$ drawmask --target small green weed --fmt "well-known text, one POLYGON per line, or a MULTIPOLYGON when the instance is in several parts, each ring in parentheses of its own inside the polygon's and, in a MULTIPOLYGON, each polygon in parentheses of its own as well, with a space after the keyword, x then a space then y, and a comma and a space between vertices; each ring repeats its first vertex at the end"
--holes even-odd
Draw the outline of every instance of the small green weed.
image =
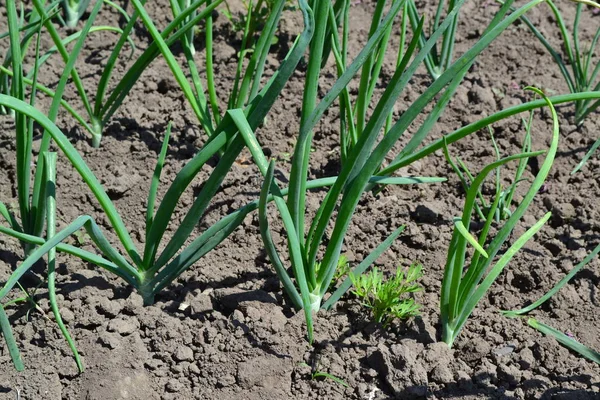
POLYGON ((417 281, 423 276, 422 269, 422 265, 418 263, 414 263, 406 270, 406 274, 403 269, 398 268, 395 277, 385 280, 383 273, 375 267, 369 273, 358 276, 351 274, 349 275, 354 287, 352 292, 359 297, 365 306, 372 309, 375 321, 386 327, 395 319, 404 319, 418 315, 419 305, 411 298, 405 296, 409 293, 414 293, 422 290, 417 281))
POLYGON ((298 365, 301 366, 306 367, 311 369, 311 380, 314 380, 318 378, 330 379, 331 380, 346 388, 350 386, 344 381, 344 380, 326 372, 320 371, 318 369, 318 363, 314 362, 312 367, 306 363, 303 362, 298 365))
POLYGON ((76 240, 76 246, 80 247, 90 243, 91 241, 91 237, 86 232, 78 231, 73 234, 76 240))

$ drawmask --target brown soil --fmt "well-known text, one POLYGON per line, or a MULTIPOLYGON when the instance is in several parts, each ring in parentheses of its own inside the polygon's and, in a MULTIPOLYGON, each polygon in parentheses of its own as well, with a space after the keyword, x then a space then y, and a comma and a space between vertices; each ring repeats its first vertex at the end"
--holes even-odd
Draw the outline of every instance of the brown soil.
MULTIPOLYGON (((540 297, 596 245, 600 234, 598 159, 594 157, 578 175, 569 174, 599 134, 596 113, 578 130, 572 123, 572 107, 559 107, 562 122, 560 150, 544 191, 537 196, 516 235, 552 209, 552 219, 506 269, 473 314, 452 350, 440 342, 439 291, 453 217, 460 214, 465 194, 440 153, 407 168, 406 173, 424 176, 450 176, 447 183, 416 187, 390 187, 376 197, 368 194, 359 206, 343 250, 352 263, 359 262, 396 227, 406 223, 408 229, 376 263, 389 272, 417 260, 424 265, 423 292, 417 294, 422 316, 384 329, 370 321, 356 299, 346 295, 331 312, 320 312, 315 319, 316 338, 314 350, 307 345, 303 315, 290 309, 261 245, 256 214, 248 216, 243 226, 164 291, 153 306, 143 307, 139 296, 119 280, 96 267, 61 255, 58 288, 61 312, 84 360, 85 372, 79 375, 69 349, 52 319, 44 285, 35 294, 42 313, 23 305, 9 310, 26 368, 22 374, 14 371, 5 347, 0 347, 0 398, 45 399, 385 399, 389 398, 526 399, 600 399, 600 368, 528 327, 525 320, 504 318, 498 310, 517 308, 540 297), (310 380, 310 369, 299 364, 317 359, 319 369, 345 380, 348 389, 330 380, 310 380)), ((160 194, 204 139, 165 63, 158 60, 147 70, 109 126, 100 149, 93 149, 73 120, 63 115, 59 122, 113 198, 135 240, 143 240, 145 197, 167 121, 173 121, 174 129, 160 194)), ((528 98, 521 86, 535 85, 554 95, 567 89, 550 57, 522 23, 510 28, 480 56, 434 131, 431 139, 528 98)), ((594 260, 534 316, 600 350, 599 264, 594 260)), ((288 84, 258 136, 264 148, 280 161, 277 168, 284 174, 290 173, 288 157, 297 136, 303 67, 288 84)), ((246 153, 234 165, 201 228, 257 197, 262 179, 246 153)), ((86 187, 61 156, 58 182, 59 219, 62 227, 83 213, 91 215, 104 227, 109 226, 86 187)), ((331 114, 316 128, 311 173, 316 177, 336 174, 337 119, 331 114)), ((458 54, 473 45, 498 8, 492 1, 479 0, 465 4, 458 33, 458 54)), ((234 58, 239 41, 227 20, 219 15, 216 60, 219 93, 227 93, 235 68, 234 58)), ((7 203, 15 202, 14 133, 11 118, 0 118, 0 198, 7 203)), ((92 91, 115 39, 111 34, 93 34, 77 67, 92 91)), ((494 158, 487 132, 482 132, 451 147, 475 170, 494 158)), ((517 153, 524 132, 517 118, 493 126, 502 154, 517 153)), ((23 253, 16 241, 0 236, 0 278, 4 281, 23 253)), ((283 34, 267 65, 272 71, 302 22, 290 11, 283 22, 283 34)), ((365 0, 352 7, 353 39, 363 43, 373 5, 365 0)), ((534 149, 547 149, 552 128, 547 113, 537 114, 533 133, 534 149)), ((558 44, 558 34, 548 8, 543 4, 528 14, 558 44)), ((400 99, 398 113, 431 81, 423 68, 400 99)), ((63 66, 54 58, 40 79, 48 85, 55 84, 63 66)), ((149 2, 149 11, 165 26, 167 2, 149 2)), ((587 41, 600 20, 590 14, 583 25, 587 41)), ((98 23, 114 24, 119 17, 105 6, 98 23)), ((142 49, 148 44, 148 35, 140 27, 134 39, 142 49)), ((190 189, 182 199, 180 218, 195 196, 190 189)), ((66 97, 73 104, 80 104, 73 89, 66 97)), ((570 22, 572 4, 562 5, 570 22)), ((198 176, 194 188, 208 175, 208 169, 198 176)), ((0 18, 0 31, 6 31, 6 17, 0 18)), ((535 162, 527 168, 529 178, 535 171, 535 162)), ((117 76, 126 69, 126 62, 118 66, 117 76)), ((309 206, 318 207, 318 193, 309 206)), ((25 284, 36 285, 33 274, 25 284)), ((201 42, 197 56, 202 66, 201 42)), ((390 64, 384 71, 391 77, 390 64)))

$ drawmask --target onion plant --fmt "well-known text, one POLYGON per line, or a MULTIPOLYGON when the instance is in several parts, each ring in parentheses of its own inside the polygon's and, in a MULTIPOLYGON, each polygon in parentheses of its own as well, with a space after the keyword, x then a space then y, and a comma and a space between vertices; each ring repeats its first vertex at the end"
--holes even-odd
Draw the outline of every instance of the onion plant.
POLYGON ((562 332, 533 318, 528 318, 528 325, 536 329, 545 335, 551 336, 566 347, 575 352, 600 365, 600 353, 582 344, 573 338, 562 332))
MULTIPOLYGON (((19 62, 22 63, 27 53, 33 38, 38 35, 41 21, 40 17, 35 9, 26 14, 21 3, 21 9, 17 18, 16 29, 13 25, 12 29, 22 32, 21 45, 20 53, 22 58, 19 62)), ((10 68, 12 64, 12 53, 9 45, 4 55, 4 60, 0 66, 0 93, 5 94, 10 94, 10 89, 11 85, 10 80, 11 73, 10 68)), ((59 11, 56 2, 46 6, 46 18, 51 19, 58 15, 59 11)), ((51 48, 47 53, 37 58, 36 66, 42 64, 49 54, 53 52, 51 48)), ((0 35, 0 40, 10 36, 10 32, 5 32, 0 35)), ((28 77, 31 78, 38 68, 33 68, 28 77)), ((0 113, 5 114, 8 112, 1 106, 0 113)), ((109 27, 99 27, 95 30, 108 29, 113 29, 109 27)), ((25 83, 31 84, 30 79, 24 78, 25 83)), ((79 32, 73 40, 76 40, 80 33, 79 32)))
MULTIPOLYGON (((57 3, 46 5, 42 2, 38 2, 36 7, 30 13, 26 25, 21 15, 18 31, 23 31, 21 42, 21 57, 24 58, 27 53, 33 36, 37 33, 40 23, 47 27, 51 27, 51 37, 58 45, 51 48, 37 58, 29 73, 21 80, 28 86, 34 85, 33 78, 52 54, 59 52, 67 64, 69 60, 69 54, 66 49, 67 45, 78 40, 82 33, 81 31, 76 32, 63 39, 60 38, 57 31, 52 24, 52 19, 58 15, 57 3)), ((12 52, 8 51, 0 68, 0 93, 9 94, 10 82, 12 75, 10 68, 12 61, 12 52)), ((93 133, 92 123, 88 123, 75 109, 59 97, 60 103, 84 128, 93 133)), ((90 28, 89 32, 108 31, 123 35, 124 41, 130 43, 132 50, 136 47, 130 37, 117 27, 107 26, 95 26, 90 28)), ((80 80, 76 71, 72 71, 72 76, 79 92, 83 94, 84 105, 89 112, 89 103, 80 80)), ((36 82, 36 91, 44 93, 52 98, 56 95, 54 91, 36 82)), ((128 20, 127 14, 117 5, 109 1, 108 3, 120 10, 128 20)), ((0 39, 9 34, 0 35, 0 39)))
MULTIPOLYGON (((19 208, 19 218, 12 213, 4 203, 0 201, 0 215, 9 225, 8 231, 36 239, 33 240, 21 240, 26 258, 35 254, 35 245, 45 240, 41 238, 46 220, 48 238, 53 237, 55 208, 54 199, 54 179, 56 159, 55 154, 47 154, 51 136, 45 131, 41 138, 40 153, 32 175, 31 165, 35 159, 33 151, 34 124, 35 118, 17 110, 15 120, 17 193, 19 208)), ((7 12, 9 31, 12 70, 11 99, 34 109, 37 93, 37 70, 35 70, 29 102, 25 96, 21 49, 22 42, 18 23, 15 0, 8 0, 7 5, 7 12)), ((47 121, 51 124, 57 115, 63 93, 72 68, 95 18, 100 9, 101 3, 99 1, 90 13, 90 18, 84 27, 71 53, 67 64, 55 90, 47 121)), ((55 319, 74 352, 79 370, 82 366, 78 354, 60 316, 54 289, 54 254, 50 248, 49 259, 48 283, 50 302, 55 319)), ((7 342, 13 363, 18 370, 23 368, 3 307, 0 311, 0 327, 7 342)), ((39 60, 40 34, 41 23, 38 23, 35 61, 39 60)))
MULTIPOLYGON (((492 237, 490 233, 496 210, 502 197, 501 190, 497 187, 493 202, 486 214, 485 223, 477 239, 470 232, 470 224, 479 188, 490 173, 508 162, 538 156, 544 152, 531 152, 514 155, 496 161, 483 168, 471 184, 467 192, 462 217, 454 219, 454 230, 448 249, 448 255, 442 283, 440 313, 442 324, 442 340, 451 347, 469 317, 478 303, 499 275, 516 254, 542 227, 552 214, 548 213, 516 240, 502 255, 493 266, 494 259, 508 239, 514 228, 527 210, 535 195, 542 186, 551 169, 557 150, 559 135, 558 117, 551 101, 544 97, 551 111, 553 120, 553 133, 552 142, 538 173, 519 205, 508 219, 498 229, 497 233, 492 237), (473 247, 474 253, 467 265, 467 248, 469 244, 473 247)), ((541 91, 533 89, 542 96, 541 91)))
MULTIPOLYGON (((238 134, 236 125, 228 113, 217 125, 213 134, 197 155, 188 162, 177 175, 160 204, 155 208, 159 180, 167 152, 170 127, 167 132, 150 187, 146 213, 146 241, 142 252, 137 250, 120 215, 97 179, 70 142, 51 120, 35 108, 16 97, 0 95, 0 104, 16 111, 16 115, 21 115, 36 121, 54 141, 84 180, 103 209, 125 252, 126 257, 108 241, 93 219, 88 216, 81 216, 59 232, 44 239, 10 227, 0 226, 0 232, 37 246, 17 268, 0 291, 0 302, 36 261, 55 247, 57 251, 70 254, 99 266, 117 275, 138 290, 146 305, 153 303, 155 295, 224 239, 243 221, 245 216, 259 205, 257 200, 226 216, 209 228, 187 246, 185 244, 213 198, 234 161, 244 146, 244 138, 238 134), (172 236, 165 245, 161 245, 180 197, 206 162, 220 152, 221 157, 196 199, 172 236), (84 228, 102 255, 62 243, 67 237, 84 228)), ((300 5, 304 18, 305 27, 279 68, 245 109, 240 111, 251 129, 256 129, 264 119, 303 55, 312 35, 314 24, 312 11, 305 2, 301 0, 300 5)), ((308 187, 331 185, 334 180, 326 179, 309 183, 308 187)), ((137 6, 144 21, 148 22, 147 15, 138 1, 137 6)), ((172 64, 178 78, 184 75, 172 64)), ((98 2, 91 16, 99 10, 102 3, 98 2)), ((68 69, 63 76, 65 82, 69 74, 68 69)), ((0 321, 6 315, 0 311, 0 321)))
MULTIPOLYGON (((446 17, 442 20, 439 13, 434 29, 428 37, 423 35, 424 19, 411 14, 411 1, 392 1, 378 0, 369 31, 369 39, 376 42, 376 49, 371 53, 362 66, 358 91, 354 99, 345 88, 340 96, 340 151, 343 164, 351 150, 368 128, 369 110, 377 107, 375 92, 376 86, 390 84, 383 80, 382 67, 388 50, 389 40, 394 30, 393 20, 399 14, 403 15, 399 27, 400 43, 396 53, 396 73, 392 79, 396 78, 401 74, 396 90, 399 93, 408 85, 418 69, 419 65, 415 60, 430 65, 429 61, 436 52, 434 49, 441 40, 445 45, 453 42, 456 22, 464 0, 452 1, 446 17), (411 17, 414 23, 413 40, 405 47, 408 24, 411 17), (384 11, 389 8, 388 14, 384 17, 384 11)), ((350 2, 346 2, 337 12, 335 5, 329 7, 329 24, 322 50, 319 54, 316 47, 309 60, 315 66, 327 55, 326 50, 330 47, 335 57, 338 74, 341 78, 347 69, 348 35, 349 28, 348 13, 350 2), (337 34, 338 28, 342 29, 341 40, 337 34)), ((453 78, 449 83, 446 79, 441 87, 446 86, 440 101, 436 102, 434 110, 402 153, 398 154, 394 162, 405 156, 415 149, 429 133, 461 83, 475 59, 459 68, 459 62, 455 63, 454 75, 445 75, 453 78)), ((483 36, 493 31, 495 36, 505 28, 495 29, 500 25, 505 23, 504 18, 510 10, 511 1, 499 10, 486 29, 483 36)), ((305 100, 303 104, 303 115, 309 116, 314 91, 305 90, 305 100)), ((385 123, 382 128, 384 136, 393 128, 393 108, 388 108, 385 123)), ((434 77, 438 78, 449 68, 452 57, 448 56, 444 63, 449 64, 437 70, 434 77)), ((307 76, 306 90, 315 82, 315 76, 307 76)), ((309 68, 308 74, 318 75, 317 68, 309 68)), ((449 51, 444 50, 445 54, 452 54, 451 47, 449 51)))
POLYGON ((62 0, 61 3, 64 15, 63 17, 65 26, 72 28, 76 26, 78 21, 79 21, 87 9, 91 0, 62 0))
MULTIPOLYGON (((142 296, 145 304, 151 304, 156 294, 204 255, 218 244, 241 223, 246 215, 257 207, 257 201, 225 217, 205 231, 189 245, 185 246, 197 223, 203 215, 234 161, 244 146, 244 138, 238 134, 236 125, 230 117, 223 118, 215 129, 214 134, 193 158, 180 171, 168 189, 161 203, 155 208, 157 188, 168 146, 169 129, 166 135, 149 191, 146 215, 146 241, 142 252, 137 250, 129 233, 114 205, 95 176, 69 141, 50 119, 30 105, 14 97, 0 95, 1 104, 33 119, 42 126, 73 165, 89 187, 106 214, 128 258, 120 254, 119 250, 111 245, 90 216, 82 216, 47 241, 11 228, 0 227, 0 232, 40 246, 17 269, 0 294, 0 300, 21 275, 30 268, 33 262, 54 247, 59 251, 66 252, 98 265, 118 275, 138 290, 142 296), (173 236, 159 252, 164 235, 181 195, 208 160, 222 151, 219 161, 173 236), (102 256, 66 245, 60 242, 81 228, 85 228, 90 237, 102 252, 102 256)), ((266 116, 284 85, 290 77, 308 45, 314 24, 311 10, 303 0, 300 5, 304 16, 305 27, 276 73, 269 79, 252 102, 242 111, 252 129, 256 129, 266 116)), ((329 180, 317 182, 318 185, 333 183, 329 180)))
MULTIPOLYGON (((55 199, 56 177, 56 167, 57 153, 46 152, 42 155, 44 164, 44 179, 46 202, 46 216, 47 228, 46 239, 49 240, 55 235, 56 203, 55 199)), ((78 352, 75 346, 74 342, 65 326, 60 313, 57 300, 55 284, 56 268, 56 250, 52 247, 48 252, 48 295, 52 313, 61 331, 72 351, 74 355, 79 371, 83 373, 83 366, 78 352)), ((12 301, 0 306, 0 328, 7 344, 11 358, 15 367, 18 371, 22 371, 24 368, 9 322, 4 309, 16 300, 12 301)))
MULTIPOLYGON (((88 8, 91 0, 60 0, 60 5, 63 11, 62 22, 65 26, 70 28, 74 28, 83 16, 88 8)), ((122 7, 110 0, 103 0, 104 3, 109 5, 116 10, 127 19, 127 14, 122 7)))
MULTIPOLYGON (((450 83, 449 90, 453 93, 456 76, 466 71, 475 58, 495 38, 521 15, 542 1, 534 0, 504 19, 500 16, 483 38, 440 76, 400 117, 383 137, 379 135, 398 97, 426 55, 451 22, 458 8, 454 9, 411 62, 397 69, 386 88, 363 132, 344 163, 335 182, 322 202, 311 223, 305 222, 308 169, 312 136, 312 130, 323 114, 342 93, 354 76, 372 54, 395 16, 403 4, 403 0, 393 2, 388 13, 355 60, 343 73, 331 89, 316 106, 318 68, 322 65, 323 44, 327 25, 323 22, 330 16, 330 3, 317 0, 314 5, 317 18, 315 35, 311 44, 299 136, 294 150, 287 203, 274 179, 274 162, 269 163, 257 143, 249 146, 255 161, 265 177, 259 210, 261 233, 269 257, 275 268, 287 294, 296 308, 305 313, 309 343, 313 338, 312 313, 320 308, 330 308, 352 284, 348 278, 331 296, 327 297, 335 272, 348 228, 362 194, 373 184, 373 177, 398 140, 426 107, 433 103, 433 111, 423 125, 432 124, 432 118, 438 119, 440 104, 446 104, 445 94, 437 96, 450 83), (287 233, 287 246, 292 272, 286 270, 270 235, 265 199, 272 194, 287 233), (327 238, 325 232, 332 223, 333 231, 327 238)), ((230 110, 230 114, 249 143, 253 141, 252 129, 244 120, 244 115, 240 111, 230 110)), ((409 155, 423 141, 431 126, 426 131, 418 131, 403 150, 409 155)), ((437 178, 390 178, 389 182, 382 178, 381 183, 416 183, 437 181, 437 178)), ((353 273, 360 274, 375 260, 368 257, 353 273)), ((382 245, 372 254, 373 258, 390 244, 391 240, 382 245)), ((419 153, 420 159, 433 151, 419 153)), ((475 123, 466 129, 474 133, 475 123)), ((389 237, 393 238, 400 234, 398 230, 389 237)))
MULTIPOLYGON (((590 5, 600 8, 599 4, 589 1, 578 2, 571 34, 568 29, 562 14, 552 0, 546 1, 556 19, 561 36, 565 57, 561 55, 561 50, 554 48, 547 38, 537 28, 530 20, 523 16, 522 20, 551 55, 562 75, 571 93, 594 91, 600 90, 600 82, 598 78, 600 73, 600 62, 596 61, 600 53, 596 52, 600 34, 600 27, 597 28, 591 42, 588 47, 583 47, 580 41, 580 24, 581 16, 584 10, 584 4, 590 5)), ((583 124, 584 120, 600 106, 600 100, 582 100, 574 103, 575 109, 574 122, 579 126, 583 124)), ((600 139, 598 139, 589 150, 573 172, 574 173, 582 167, 600 145, 600 139)))
MULTIPOLYGON (((24 114, 16 113, 15 118, 17 192, 19 207, 19 218, 9 211, 5 204, 0 201, 0 214, 14 230, 30 235, 39 237, 42 233, 44 227, 45 209, 45 201, 44 166, 40 159, 32 175, 31 166, 34 159, 33 147, 34 127, 34 119, 24 114)), ((22 43, 18 21, 15 0, 8 0, 7 6, 12 72, 11 92, 12 97, 21 101, 26 101, 21 50, 22 43)), ((57 115, 66 84, 85 39, 100 8, 101 2, 91 11, 90 18, 81 32, 69 58, 62 76, 54 92, 53 102, 50 107, 48 117, 50 121, 54 121, 57 115)), ((35 69, 32 82, 33 88, 28 102, 31 107, 35 105, 37 93, 37 69, 35 69)), ((50 136, 44 132, 40 146, 40 155, 49 149, 50 142, 50 136)), ((40 26, 38 22, 36 46, 36 60, 39 59, 40 26)), ((32 245, 23 241, 26 256, 31 252, 32 245)))
MULTIPOLYGON (((223 0, 208 2, 204 0, 196 0, 183 10, 179 1, 172 1, 171 6, 176 17, 163 31, 159 31, 143 7, 145 0, 136 0, 132 2, 135 9, 108 61, 99 83, 94 107, 90 114, 93 145, 98 146, 100 142, 103 128, 118 109, 133 86, 143 72, 155 58, 162 55, 166 60, 192 109, 205 133, 210 137, 215 133, 223 118, 215 83, 215 73, 213 63, 213 41, 212 12, 223 0), (112 75, 113 69, 127 37, 139 18, 153 38, 153 42, 133 64, 107 97, 107 88, 112 75), (205 20, 206 64, 202 69, 206 69, 206 89, 203 84, 198 67, 195 62, 193 44, 189 34, 201 20, 205 20), (182 42, 191 81, 187 79, 169 48, 176 42, 182 42)), ((244 51, 240 52, 233 88, 227 101, 227 108, 247 107, 256 100, 260 91, 266 59, 277 28, 285 0, 277 0, 274 4, 264 29, 250 47, 244 47, 244 51), (246 57, 248 53, 252 53, 250 59, 246 57)), ((312 29, 305 35, 312 35, 312 29)))
MULTIPOLYGON (((188 29, 185 33, 180 42, 187 53, 188 52, 192 57, 195 53, 194 36, 195 30, 193 29, 188 29)), ((180 13, 191 5, 191 0, 170 0, 171 9, 174 17, 175 19, 180 13)), ((182 21, 180 27, 184 28, 186 23, 193 19, 197 15, 197 11, 194 11, 187 17, 182 21)), ((212 25, 212 16, 208 15, 206 21, 212 25)))
MULTIPOLYGON (((427 70, 431 77, 435 80, 452 64, 453 60, 456 31, 458 23, 459 14, 457 11, 452 18, 451 24, 444 32, 440 44, 433 46, 425 59, 425 63, 427 70)), ((461 7, 463 3, 455 0, 439 0, 433 21, 430 25, 429 32, 429 36, 439 28, 444 13, 448 14, 461 7)), ((427 35, 423 31, 418 29, 420 17, 416 6, 414 0, 407 1, 408 16, 415 35, 419 36, 419 46, 422 47, 427 40, 427 35)))
MULTIPOLYGON (((327 300, 324 305, 322 302, 331 284, 339 264, 339 250, 334 267, 316 260, 316 255, 312 257, 306 244, 301 243, 315 234, 313 230, 305 237, 299 238, 295 229, 290 211, 284 199, 284 194, 274 180, 275 165, 274 161, 268 162, 253 134, 241 110, 231 110, 231 115, 238 124, 240 131, 247 138, 249 148, 255 161, 265 176, 265 180, 261 191, 259 207, 259 221, 261 234, 266 251, 284 288, 294 307, 299 310, 304 310, 307 326, 308 339, 311 344, 313 340, 313 332, 312 313, 317 312, 321 307, 330 308, 351 286, 352 280, 349 276, 327 300), (284 266, 271 235, 268 218, 267 204, 272 194, 288 235, 287 240, 289 255, 291 263, 291 272, 284 266)), ((397 229, 354 269, 349 273, 359 276, 383 253, 404 230, 404 225, 397 229)), ((444 181, 439 178, 421 178, 417 177, 399 178, 376 178, 370 177, 370 181, 375 183, 396 184, 430 183, 444 181)), ((316 224, 324 214, 320 209, 311 227, 316 229, 316 224)), ((332 189, 338 185, 340 177, 336 177, 332 189)), ((331 196, 331 189, 326 197, 331 196)))
MULTIPOLYGON (((213 63, 213 44, 212 19, 211 15, 206 15, 206 66, 206 89, 204 88, 198 67, 194 59, 192 43, 185 35, 181 38, 191 81, 188 81, 177 65, 174 57, 149 16, 143 10, 141 0, 133 0, 133 4, 140 16, 142 21, 152 36, 175 76, 188 102, 194 111, 202 128, 210 138, 213 134, 225 115, 216 92, 215 79, 215 73, 213 63)), ((233 82, 233 88, 227 96, 225 110, 246 107, 258 98, 261 82, 264 76, 266 59, 274 40, 281 15, 287 0, 274 0, 270 5, 264 28, 259 34, 255 35, 257 27, 252 23, 253 19, 248 16, 240 50, 238 54, 236 74, 231 78, 233 82)), ((174 0, 170 2, 174 15, 181 16, 182 12, 178 1, 174 0)), ((310 36, 315 28, 311 27, 310 36)))
MULTIPOLYGON (((523 21, 551 55, 560 70, 571 93, 595 91, 600 89, 600 83, 597 79, 600 73, 600 63, 594 64, 594 57, 600 35, 600 26, 596 31, 591 42, 585 50, 581 45, 579 35, 579 28, 581 16, 584 9, 584 4, 595 4, 591 2, 578 2, 571 34, 568 29, 561 13, 552 0, 548 0, 547 3, 556 19, 557 24, 560 31, 562 42, 566 57, 565 61, 561 55, 561 51, 554 48, 546 38, 528 18, 522 17, 523 21)), ((600 106, 600 101, 575 101, 575 123, 580 126, 586 117, 600 106)))
MULTIPOLYGON (((18 31, 30 31, 30 35, 25 35, 28 39, 27 43, 29 43, 38 30, 40 23, 39 16, 35 13, 29 13, 26 20, 25 12, 22 6, 16 21, 18 31)), ((6 94, 10 94, 11 88, 9 76, 4 73, 0 72, 0 93, 6 94)), ((12 63, 10 45, 2 55, 4 59, 2 66, 9 69, 12 63)), ((0 35, 0 39, 2 39, 10 36, 10 32, 5 32, 0 35)), ((6 114, 10 111, 0 106, 0 114, 6 114)), ((21 53, 23 53, 23 49, 21 49, 21 53)), ((18 61, 22 63, 22 59, 18 61)))
MULTIPOLYGON (((416 40, 405 52, 405 42, 407 30, 407 13, 408 1, 393 2, 385 20, 383 21, 387 0, 378 0, 372 17, 368 39, 379 38, 376 47, 366 60, 362 67, 358 92, 354 100, 350 95, 349 90, 345 87, 339 99, 340 107, 340 155, 342 163, 346 160, 348 153, 357 142, 360 135, 364 130, 367 120, 367 111, 375 92, 376 85, 382 81, 382 69, 388 50, 390 39, 394 30, 394 20, 402 10, 399 47, 397 51, 397 68, 405 67, 415 48, 416 40), (385 26, 384 30, 379 29, 381 23, 385 26), (400 66, 403 60, 405 65, 400 66)), ((329 13, 327 17, 328 27, 321 32, 325 36, 319 41, 313 42, 323 49, 314 48, 310 61, 315 65, 325 61, 329 52, 333 52, 339 78, 347 68, 348 58, 350 25, 349 17, 351 2, 339 0, 336 4, 329 6, 329 13), (341 27, 342 34, 340 39, 338 31, 341 27)), ((393 112, 389 112, 385 130, 389 130, 393 112)), ((310 107, 311 101, 309 96, 305 95, 304 107, 310 107)), ((308 89, 316 78, 308 76, 306 81, 308 89)), ((318 69, 314 67, 308 70, 314 75, 318 74, 318 69)), ((311 110, 302 113, 308 117, 311 110)))
MULTIPOLYGON (((139 78, 152 61, 161 55, 161 51, 157 42, 152 42, 133 63, 122 77, 115 83, 110 84, 113 76, 114 69, 126 43, 130 43, 134 47, 130 35, 139 17, 139 13, 136 10, 130 18, 125 14, 127 23, 123 29, 108 27, 95 27, 94 30, 110 30, 118 33, 119 38, 105 65, 95 92, 95 98, 93 102, 84 88, 82 80, 76 70, 72 71, 71 77, 84 107, 86 116, 77 113, 74 107, 65 104, 65 108, 78 121, 81 126, 91 134, 93 147, 98 147, 101 141, 103 130, 122 104, 124 100, 139 78)), ((204 0, 197 0, 179 14, 162 32, 158 33, 164 46, 170 46, 177 42, 189 31, 194 29, 198 22, 210 16, 212 12, 223 0, 217 0, 208 3, 204 0)), ((43 0, 33 0, 33 4, 37 13, 43 17, 45 29, 49 34, 55 46, 48 55, 57 51, 66 63, 68 60, 68 53, 65 46, 71 41, 76 40, 78 33, 63 39, 52 22, 49 13, 45 8, 43 0)), ((49 95, 53 95, 51 90, 44 88, 44 92, 49 95)), ((41 58, 38 64, 43 63, 48 57, 41 58)), ((200 116, 200 111, 197 107, 193 110, 200 116)), ((108 0, 101 2, 116 6, 108 0)), ((145 1, 137 2, 141 6, 145 1)))

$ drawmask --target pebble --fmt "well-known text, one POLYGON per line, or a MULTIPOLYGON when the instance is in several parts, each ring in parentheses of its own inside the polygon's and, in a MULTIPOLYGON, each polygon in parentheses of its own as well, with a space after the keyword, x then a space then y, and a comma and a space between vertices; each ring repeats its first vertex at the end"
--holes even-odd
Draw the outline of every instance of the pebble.
POLYGON ((207 313, 213 310, 213 306, 212 301, 209 295, 205 294, 201 294, 193 299, 191 306, 194 313, 207 313))
POLYGON ((515 348, 515 346, 510 344, 501 347, 494 350, 494 354, 501 356, 507 355, 513 352, 515 348))
POLYGON ((556 209, 556 215, 563 221, 569 221, 575 218, 577 214, 577 212, 575 208, 572 204, 568 203, 564 203, 559 205, 556 209))
POLYGON ((577 216, 577 211, 574 205, 570 203, 556 203, 555 200, 546 197, 543 201, 544 205, 552 212, 553 218, 561 222, 567 222, 573 219, 577 216))

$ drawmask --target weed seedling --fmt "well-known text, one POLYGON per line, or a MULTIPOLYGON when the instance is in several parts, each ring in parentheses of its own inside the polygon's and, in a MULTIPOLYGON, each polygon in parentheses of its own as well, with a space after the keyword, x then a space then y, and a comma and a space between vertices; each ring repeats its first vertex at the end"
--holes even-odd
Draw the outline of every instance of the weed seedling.
POLYGON ((386 327, 395 319, 405 319, 419 315, 418 311, 420 306, 411 298, 405 295, 423 290, 416 282, 423 276, 421 264, 414 263, 407 269, 406 273, 400 268, 397 269, 395 276, 385 280, 383 273, 375 267, 368 273, 357 276, 351 273, 349 275, 354 288, 351 292, 359 298, 364 306, 372 309, 374 320, 386 327))
POLYGON ((329 379, 342 386, 346 388, 350 386, 343 380, 331 374, 319 370, 318 361, 314 361, 312 366, 308 365, 308 364, 303 362, 298 365, 309 368, 311 369, 310 375, 312 380, 315 380, 319 378, 329 379))

